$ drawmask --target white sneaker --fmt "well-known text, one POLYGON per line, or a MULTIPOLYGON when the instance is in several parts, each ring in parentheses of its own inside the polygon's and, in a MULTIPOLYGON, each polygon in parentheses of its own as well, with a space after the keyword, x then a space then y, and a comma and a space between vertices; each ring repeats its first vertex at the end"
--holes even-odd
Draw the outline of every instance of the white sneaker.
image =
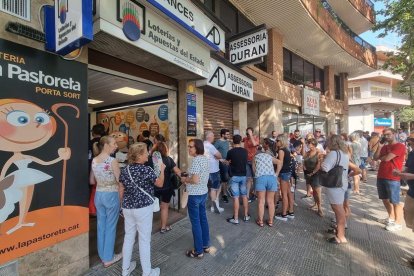
POLYGON ((287 222, 286 221, 288 220, 287 215, 283 216, 281 216, 277 215, 276 217, 275 215, 275 219, 283 221, 287 222))
POLYGON ((396 223, 395 222, 395 220, 391 220, 390 218, 386 218, 382 219, 378 219, 378 222, 388 226, 388 225, 396 223))
POLYGON ((160 269, 161 268, 157 267, 152 269, 150 274, 148 275, 151 276, 159 276, 160 274, 160 269))
POLYGON ((389 224, 384 228, 388 231, 392 232, 396 231, 400 231, 402 230, 402 226, 401 224, 391 223, 389 224))
POLYGON ((122 276, 129 276, 132 272, 133 271, 135 270, 136 266, 136 261, 132 261, 130 264, 129 268, 127 270, 123 270, 122 272, 122 276))

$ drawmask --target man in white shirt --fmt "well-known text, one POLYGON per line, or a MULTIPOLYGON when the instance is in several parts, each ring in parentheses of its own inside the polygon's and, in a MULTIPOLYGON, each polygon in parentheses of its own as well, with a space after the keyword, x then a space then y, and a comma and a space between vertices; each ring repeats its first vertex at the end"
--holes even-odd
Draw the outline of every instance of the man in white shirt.
POLYGON ((209 158, 209 180, 211 185, 210 190, 210 196, 212 204, 211 205, 211 211, 216 213, 220 213, 224 211, 224 209, 219 207, 219 197, 221 182, 219 166, 219 161, 222 157, 220 152, 216 149, 212 143, 214 142, 214 133, 211 131, 207 131, 205 135, 206 139, 204 142, 205 155, 209 158))

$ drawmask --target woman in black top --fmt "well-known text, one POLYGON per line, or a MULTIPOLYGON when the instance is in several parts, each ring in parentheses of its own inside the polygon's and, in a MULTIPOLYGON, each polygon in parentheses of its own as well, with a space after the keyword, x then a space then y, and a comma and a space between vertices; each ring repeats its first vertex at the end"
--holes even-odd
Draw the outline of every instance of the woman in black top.
MULTIPOLYGON (((161 155, 164 166, 165 164, 164 175, 165 175, 163 185, 162 187, 155 186, 155 191, 154 195, 160 199, 161 227, 160 232, 163 234, 173 229, 171 226, 167 226, 169 205, 171 198, 175 192, 172 186, 172 178, 176 175, 180 176, 181 170, 177 166, 173 159, 168 156, 168 148, 165 142, 159 142, 153 146, 153 152, 158 151, 161 155)), ((149 165, 153 168, 153 163, 152 158, 149 158, 149 165)))
POLYGON ((282 134, 277 136, 276 144, 278 148, 278 159, 281 161, 282 165, 279 175, 280 186, 282 195, 282 216, 276 216, 275 218, 283 221, 287 221, 287 219, 294 219, 294 199, 293 194, 290 190, 291 186, 290 184, 291 172, 291 157, 289 147, 289 142, 288 138, 286 134, 282 134))

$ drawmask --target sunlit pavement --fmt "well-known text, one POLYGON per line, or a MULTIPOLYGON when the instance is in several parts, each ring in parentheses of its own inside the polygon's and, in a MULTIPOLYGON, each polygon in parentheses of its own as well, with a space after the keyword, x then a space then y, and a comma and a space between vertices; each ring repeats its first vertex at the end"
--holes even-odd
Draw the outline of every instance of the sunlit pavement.
MULTIPOLYGON (((284 222, 275 220, 273 228, 266 226, 260 229, 255 223, 257 201, 251 205, 252 220, 245 224, 242 220, 239 225, 231 225, 225 219, 231 216, 232 203, 222 204, 226 211, 219 215, 208 212, 212 246, 211 254, 205 254, 203 259, 190 259, 184 255, 186 250, 192 248, 192 234, 189 220, 185 219, 173 225, 173 230, 165 234, 155 233, 152 240, 152 254, 153 266, 161 267, 161 275, 259 275, 414 275, 414 270, 409 267, 407 260, 414 256, 414 232, 404 227, 402 231, 392 233, 384 230, 384 225, 378 223, 377 219, 386 217, 385 209, 378 199, 375 185, 376 175, 370 171, 368 184, 361 184, 361 195, 352 195, 351 199, 352 217, 348 223, 347 238, 349 244, 337 245, 328 243, 326 239, 332 236, 326 233, 333 215, 328 204, 324 204, 325 217, 321 218, 313 211, 307 209, 313 200, 303 200, 305 182, 299 181, 296 193, 296 202, 295 219, 284 222)), ((99 265, 90 270, 87 275, 121 275, 121 261, 107 270, 99 265)), ((137 245, 132 258, 137 261, 137 268, 131 275, 141 275, 137 245)))

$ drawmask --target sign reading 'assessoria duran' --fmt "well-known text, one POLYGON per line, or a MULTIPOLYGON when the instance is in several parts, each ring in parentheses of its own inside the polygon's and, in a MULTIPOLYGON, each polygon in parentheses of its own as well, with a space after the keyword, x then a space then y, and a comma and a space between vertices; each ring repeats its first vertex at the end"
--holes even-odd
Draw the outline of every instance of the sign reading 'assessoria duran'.
POLYGON ((252 32, 249 31, 249 33, 245 35, 241 34, 234 38, 229 40, 229 50, 230 62, 234 64, 244 63, 267 55, 268 51, 268 36, 267 31, 265 27, 261 27, 259 30, 252 32))

